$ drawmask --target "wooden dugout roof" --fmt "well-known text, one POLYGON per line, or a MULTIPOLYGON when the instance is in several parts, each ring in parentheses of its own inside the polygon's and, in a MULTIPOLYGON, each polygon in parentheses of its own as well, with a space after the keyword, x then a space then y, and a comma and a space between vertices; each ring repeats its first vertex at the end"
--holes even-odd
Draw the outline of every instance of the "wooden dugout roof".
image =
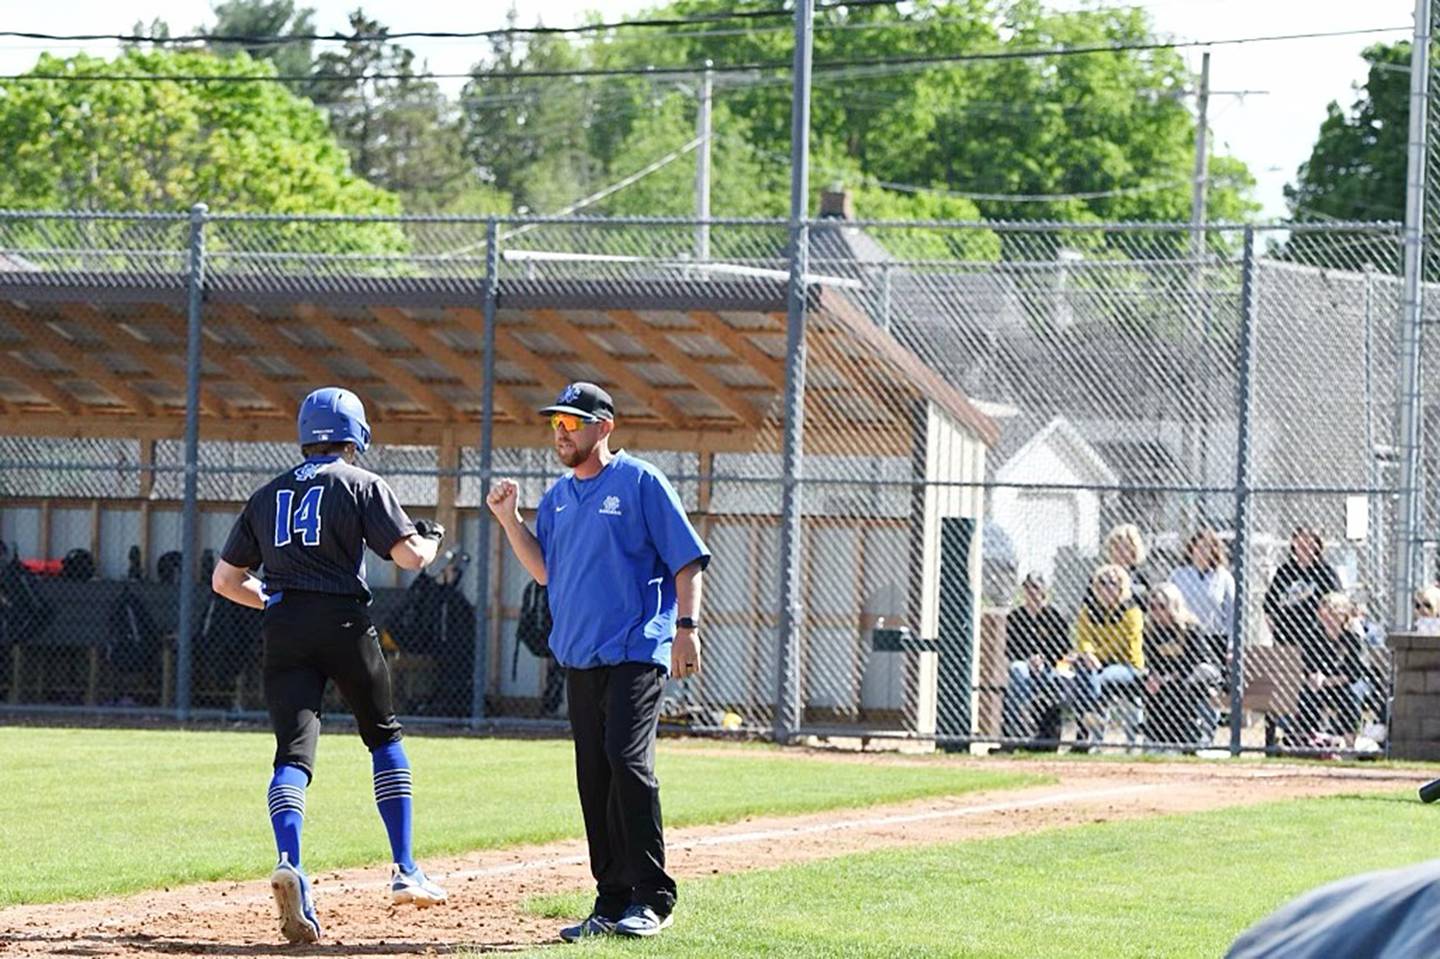
MULTIPOLYGON (((586 379, 604 384, 616 397, 620 440, 642 448, 729 451, 778 451, 782 435, 785 339, 785 285, 779 281, 516 280, 501 282, 497 309, 494 437, 496 446, 543 446, 549 438, 537 413, 569 380, 586 379)), ((295 408, 306 392, 320 385, 343 384, 363 397, 378 443, 451 446, 478 444, 482 404, 484 315, 482 285, 446 279, 297 276, 242 277, 212 276, 206 292, 200 397, 202 439, 293 442, 295 408)), ((0 275, 0 435, 163 438, 183 435, 186 334, 185 291, 164 278, 129 274, 9 272, 0 275)), ((812 291, 807 335, 806 448, 819 452, 909 452, 917 402, 928 400, 989 445, 997 438, 996 424, 837 290, 819 286, 812 291)))

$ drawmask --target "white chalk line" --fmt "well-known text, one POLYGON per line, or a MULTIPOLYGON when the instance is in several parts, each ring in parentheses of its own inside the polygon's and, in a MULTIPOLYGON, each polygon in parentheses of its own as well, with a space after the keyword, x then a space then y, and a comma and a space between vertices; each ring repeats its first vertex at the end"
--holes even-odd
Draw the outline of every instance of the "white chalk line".
MULTIPOLYGON (((675 850, 754 843, 848 830, 865 830, 940 820, 963 818, 995 813, 1064 805, 1122 797, 1164 788, 1162 783, 1140 783, 1100 789, 1068 791, 1022 799, 913 813, 867 817, 717 835, 667 842, 667 848, 675 850)), ((544 872, 556 869, 584 865, 589 861, 585 854, 539 858, 472 869, 460 870, 431 876, 438 881, 465 880, 544 872)), ((182 910, 195 915, 271 902, 271 896, 267 893, 231 897, 163 910, 168 913, 182 910)), ((388 887, 388 882, 371 882, 342 881, 318 884, 315 893, 317 904, 332 895, 358 891, 380 891, 388 887)), ((126 917, 107 917, 98 926, 132 925, 154 917, 159 909, 126 917)), ((77 929, 92 927, 92 921, 71 927, 77 929)))

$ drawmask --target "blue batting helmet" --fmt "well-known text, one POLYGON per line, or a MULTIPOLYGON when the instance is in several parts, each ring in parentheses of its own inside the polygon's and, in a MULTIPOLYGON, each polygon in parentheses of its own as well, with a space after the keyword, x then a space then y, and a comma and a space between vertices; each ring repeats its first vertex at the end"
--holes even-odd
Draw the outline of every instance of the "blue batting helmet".
POLYGON ((371 435, 362 402, 354 393, 340 387, 325 387, 311 392, 300 405, 297 424, 300 445, 328 442, 353 442, 360 453, 367 449, 371 435))

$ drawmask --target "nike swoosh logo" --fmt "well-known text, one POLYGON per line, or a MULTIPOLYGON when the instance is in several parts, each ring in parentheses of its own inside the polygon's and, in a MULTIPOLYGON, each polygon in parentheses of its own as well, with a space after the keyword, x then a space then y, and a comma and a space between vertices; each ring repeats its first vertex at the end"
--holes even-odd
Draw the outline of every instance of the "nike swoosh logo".
POLYGON ((555 512, 559 512, 563 511, 566 507, 566 505, 559 505, 555 507, 555 512))

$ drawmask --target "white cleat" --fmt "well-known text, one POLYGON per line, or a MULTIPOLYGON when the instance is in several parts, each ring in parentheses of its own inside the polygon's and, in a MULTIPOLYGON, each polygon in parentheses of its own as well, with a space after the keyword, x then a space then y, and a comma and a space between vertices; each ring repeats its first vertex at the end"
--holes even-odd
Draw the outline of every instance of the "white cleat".
POLYGON ((321 931, 316 914, 310 884, 306 876, 283 855, 271 876, 271 888, 278 909, 282 934, 291 944, 314 943, 320 939, 321 931))
POLYGON ((417 864, 412 871, 407 872, 397 864, 393 868, 391 884, 392 902, 397 905, 413 904, 419 908, 425 908, 446 902, 448 898, 447 892, 437 884, 427 878, 423 871, 417 864))

